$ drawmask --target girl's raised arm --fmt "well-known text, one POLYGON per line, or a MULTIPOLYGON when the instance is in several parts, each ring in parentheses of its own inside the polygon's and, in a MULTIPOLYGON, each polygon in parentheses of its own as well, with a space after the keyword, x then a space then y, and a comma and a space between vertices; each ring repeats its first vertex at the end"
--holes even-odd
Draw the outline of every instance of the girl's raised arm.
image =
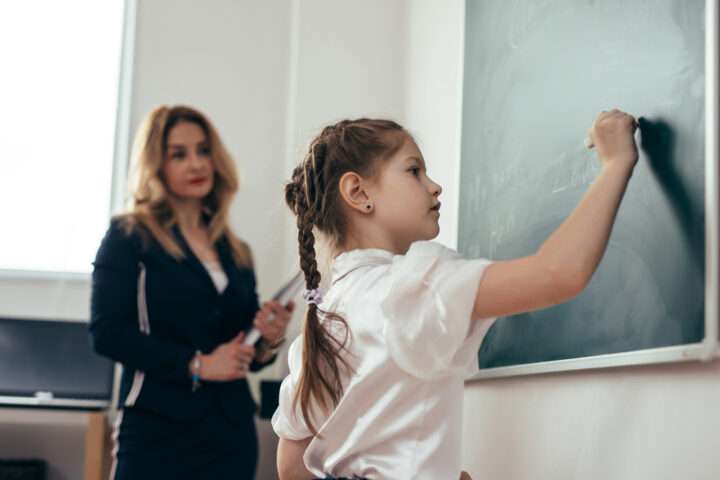
POLYGON ((548 307, 568 300, 579 294, 589 282, 599 263, 606 248, 616 214, 638 156, 637 148, 633 136, 637 123, 633 117, 616 109, 609 112, 603 111, 596 119, 589 131, 602 165, 602 170, 575 209, 562 225, 546 240, 535 254, 514 260, 496 262, 488 267, 479 285, 473 312, 473 319, 490 318, 515 314, 548 307))

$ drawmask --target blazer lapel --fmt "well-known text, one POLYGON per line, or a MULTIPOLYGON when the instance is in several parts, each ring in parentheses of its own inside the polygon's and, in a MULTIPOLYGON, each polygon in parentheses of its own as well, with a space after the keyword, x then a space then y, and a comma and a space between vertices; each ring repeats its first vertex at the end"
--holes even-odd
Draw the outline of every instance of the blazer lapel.
POLYGON ((222 293, 223 296, 231 295, 233 293, 236 283, 232 280, 238 269, 236 265, 235 261, 225 240, 222 239, 216 242, 216 248, 222 267, 228 278, 228 285, 222 293))
POLYGON ((204 278, 207 283, 212 287, 213 291, 217 292, 215 285, 207 270, 194 253, 187 243, 176 223, 172 228, 172 229, 185 254, 185 259, 183 263, 187 264, 191 268, 204 278))

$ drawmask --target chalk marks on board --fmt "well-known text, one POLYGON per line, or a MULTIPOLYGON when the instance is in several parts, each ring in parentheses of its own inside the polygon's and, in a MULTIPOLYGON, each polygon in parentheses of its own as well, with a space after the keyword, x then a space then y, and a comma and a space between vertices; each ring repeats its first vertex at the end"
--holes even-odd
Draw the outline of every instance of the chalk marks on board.
POLYGON ((504 215, 490 214, 490 220, 489 243, 489 258, 493 258, 498 249, 502 245, 503 240, 506 235, 510 236, 513 232, 515 228, 515 207, 511 207, 508 213, 504 215))
POLYGON ((512 16, 518 20, 509 31, 510 36, 509 43, 510 47, 514 50, 518 49, 522 39, 527 35, 530 25, 545 11, 548 6, 548 1, 544 1, 533 0, 528 2, 516 1, 513 10, 512 16))
POLYGON ((528 181, 534 184, 538 195, 548 194, 555 195, 566 190, 575 189, 585 190, 595 179, 600 172, 601 166, 595 150, 588 150, 581 145, 576 149, 567 149, 558 155, 544 159, 538 158, 534 162, 523 164, 521 160, 517 159, 493 171, 479 172, 467 180, 463 186, 468 195, 468 207, 465 214, 467 223, 473 224, 484 218, 489 228, 476 232, 483 238, 464 245, 465 253, 472 257, 486 257, 493 260, 506 242, 512 239, 518 225, 528 221, 526 206, 516 200, 517 192, 528 189, 528 181))
POLYGON ((598 175, 600 170, 599 165, 599 160, 594 150, 591 154, 579 155, 581 154, 569 155, 565 151, 556 159, 557 167, 554 184, 551 191, 556 194, 569 188, 590 185, 598 175))
MULTIPOLYGON (((479 174, 471 178, 467 185, 470 206, 468 210, 469 222, 487 213, 486 208, 498 201, 502 201, 503 195, 513 192, 517 187, 515 180, 524 175, 519 162, 512 162, 486 176, 479 174)), ((503 242, 503 238, 513 232, 515 225, 515 216, 516 206, 508 205, 507 211, 501 214, 493 213, 490 217, 491 228, 486 232, 489 248, 481 249, 479 242, 467 247, 471 256, 493 258, 494 254, 503 242)))
POLYGON ((501 191, 513 183, 512 181, 521 176, 521 169, 518 162, 510 164, 486 177, 482 175, 477 175, 473 177, 468 185, 469 199, 471 205, 470 214, 477 215, 483 212, 483 207, 490 201, 496 200, 501 191))
MULTIPOLYGON (((600 164, 596 151, 579 150, 564 151, 554 159, 544 163, 554 169, 554 179, 551 185, 546 185, 554 195, 566 189, 577 187, 586 187, 591 184, 600 172, 600 164)), ((466 185, 469 198, 470 208, 468 212, 473 217, 483 213, 484 206, 497 200, 499 195, 505 191, 513 191, 517 186, 513 186, 514 180, 528 175, 519 162, 515 162, 485 176, 481 173, 470 179, 466 185)), ((538 170, 544 169, 541 165, 538 170)))
POLYGON ((468 210, 471 217, 479 214, 483 205, 485 204, 487 195, 487 188, 483 186, 481 176, 475 176, 470 182, 467 189, 469 196, 469 201, 471 208, 468 210))

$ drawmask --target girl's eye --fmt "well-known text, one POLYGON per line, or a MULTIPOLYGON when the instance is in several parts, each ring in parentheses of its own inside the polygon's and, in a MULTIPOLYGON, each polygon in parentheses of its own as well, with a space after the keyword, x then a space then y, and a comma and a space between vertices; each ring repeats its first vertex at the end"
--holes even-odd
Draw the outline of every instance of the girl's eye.
POLYGON ((417 176, 419 172, 420 169, 416 167, 414 168, 409 169, 409 172, 417 176))
POLYGON ((210 148, 208 147, 201 147, 198 153, 201 155, 209 155, 210 153, 210 148))
POLYGON ((176 151, 171 154, 171 158, 174 159, 183 159, 185 155, 184 152, 180 151, 176 151))

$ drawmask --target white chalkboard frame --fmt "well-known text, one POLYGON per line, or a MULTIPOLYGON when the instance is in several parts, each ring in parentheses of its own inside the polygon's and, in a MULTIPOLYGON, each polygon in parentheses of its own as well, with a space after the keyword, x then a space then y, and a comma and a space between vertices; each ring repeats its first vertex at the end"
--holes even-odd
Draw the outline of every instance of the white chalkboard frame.
POLYGON ((720 357, 720 339, 719 312, 720 278, 719 271, 720 253, 719 188, 720 180, 718 172, 720 157, 719 141, 720 131, 720 108, 718 91, 720 78, 718 53, 720 41, 719 31, 720 27, 718 4, 716 0, 705 0, 705 7, 705 166, 705 327, 703 340, 698 343, 560 360, 482 369, 468 381, 512 376, 649 364, 692 361, 710 361, 720 357))

